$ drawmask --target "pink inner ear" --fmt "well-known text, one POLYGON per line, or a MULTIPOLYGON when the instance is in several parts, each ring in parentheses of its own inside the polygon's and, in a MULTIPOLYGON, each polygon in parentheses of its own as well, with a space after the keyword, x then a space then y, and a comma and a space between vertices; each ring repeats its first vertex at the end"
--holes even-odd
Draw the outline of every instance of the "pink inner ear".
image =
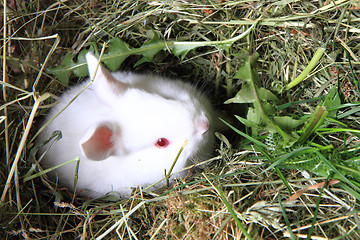
POLYGON ((207 132, 210 127, 210 124, 208 119, 204 116, 201 116, 197 118, 195 123, 195 127, 197 131, 201 134, 205 133, 206 132, 207 132))
POLYGON ((95 130, 89 139, 85 142, 81 144, 81 146, 86 157, 92 160, 103 160, 109 157, 113 154, 114 148, 114 143, 112 138, 113 134, 112 130, 105 126, 100 126, 95 129, 95 130))
POLYGON ((111 139, 113 132, 108 128, 104 126, 98 127, 91 139, 94 138, 93 141, 97 144, 97 148, 101 151, 107 151, 112 148, 113 148, 114 145, 111 139))

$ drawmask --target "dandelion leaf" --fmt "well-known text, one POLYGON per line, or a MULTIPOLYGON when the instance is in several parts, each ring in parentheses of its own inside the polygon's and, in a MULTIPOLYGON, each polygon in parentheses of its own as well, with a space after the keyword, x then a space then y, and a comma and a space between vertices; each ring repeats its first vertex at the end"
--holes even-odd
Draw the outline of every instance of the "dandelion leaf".
MULTIPOLYGON (((258 123, 241 117, 236 115, 235 117, 243 124, 247 126, 248 127, 256 128, 259 127, 258 123)), ((249 112, 251 112, 251 114, 254 114, 253 109, 249 109, 249 112)))
POLYGON ((253 90, 248 82, 244 82, 241 89, 240 90, 236 95, 235 97, 230 99, 225 102, 226 104, 233 103, 254 103, 256 98, 256 94, 254 88, 253 90))
POLYGON ((137 49, 139 52, 139 54, 143 55, 143 58, 142 58, 136 63, 134 67, 135 67, 143 63, 150 62, 151 62, 156 54, 160 51, 164 49, 165 49, 165 42, 161 39, 159 37, 154 31, 152 39, 147 42, 137 49))
POLYGON ((76 63, 72 60, 72 56, 71 54, 67 54, 61 64, 53 68, 47 68, 46 71, 51 74, 55 75, 57 78, 58 82, 66 86, 68 86, 70 74, 73 71, 75 75, 79 77, 84 77, 88 75, 87 64, 86 66, 85 54, 89 51, 85 49, 80 52, 78 56, 77 63, 76 63))
POLYGON ((257 53, 253 55, 244 58, 244 65, 238 69, 233 78, 240 79, 243 81, 241 90, 237 93, 235 97, 225 102, 226 103, 246 103, 251 105, 248 110, 246 119, 238 118, 239 121, 251 128, 254 135, 261 131, 267 130, 272 133, 279 133, 283 138, 283 146, 290 146, 297 140, 283 130, 282 127, 286 127, 286 129, 293 126, 294 121, 290 123, 290 118, 278 120, 279 126, 274 119, 277 113, 274 106, 279 100, 272 92, 260 86, 260 80, 258 75, 254 66, 259 56, 257 53), (288 120, 288 124, 284 124, 284 120, 288 120))
POLYGON ((110 46, 108 50, 108 53, 103 55, 103 61, 108 68, 112 71, 114 71, 118 70, 123 61, 133 52, 126 43, 119 38, 115 38, 110 41, 110 46))
POLYGON ((275 123, 276 124, 280 127, 286 131, 290 131, 297 128, 299 126, 305 122, 305 119, 302 119, 298 120, 293 118, 289 116, 275 116, 273 119, 275 123))
MULTIPOLYGON (((143 63, 152 61, 155 55, 162 50, 170 50, 175 56, 179 57, 183 60, 188 53, 190 51, 199 47, 208 46, 214 46, 222 49, 228 51, 234 42, 244 37, 252 31, 257 23, 240 35, 236 37, 222 41, 204 41, 192 42, 170 41, 165 41, 159 38, 159 37, 154 31, 152 39, 145 43, 140 48, 130 48, 127 43, 126 43, 119 38, 115 38, 110 41, 107 54, 103 54, 102 60, 111 71, 116 71, 127 57, 131 55, 140 55, 144 56, 135 64, 135 67, 143 63)), ((81 77, 88 75, 85 58, 85 54, 88 50, 83 49, 80 53, 76 64, 72 59, 71 53, 66 56, 61 64, 54 68, 48 68, 47 72, 56 76, 59 82, 68 87, 70 73, 73 72, 76 76, 81 77)), ((91 43, 90 51, 96 52, 96 43, 91 43)))
POLYGON ((183 60, 188 53, 189 52, 192 50, 204 45, 204 43, 202 42, 169 42, 168 46, 171 50, 171 51, 175 56, 180 57, 181 60, 183 60))
POLYGON ((48 68, 47 71, 49 73, 55 75, 60 83, 66 86, 68 86, 69 79, 70 73, 70 68, 72 64, 72 58, 71 54, 67 54, 61 64, 53 68, 48 68))
POLYGON ((260 100, 263 101, 271 101, 275 102, 275 103, 279 101, 279 99, 270 91, 262 87, 261 87, 257 89, 257 93, 259 97, 260 100))
POLYGON ((79 54, 77 60, 78 60, 78 64, 76 64, 74 63, 75 66, 74 67, 72 70, 75 75, 79 77, 84 77, 88 75, 88 71, 86 63, 85 55, 88 51, 87 49, 83 49, 79 54))
POLYGON ((67 54, 61 64, 53 68, 49 68, 48 67, 47 72, 56 76, 58 80, 58 82, 66 86, 68 86, 70 73, 72 71, 78 74, 77 76, 81 77, 87 75, 87 69, 85 60, 83 57, 79 57, 79 59, 78 63, 76 63, 72 60, 72 56, 71 54, 67 54))

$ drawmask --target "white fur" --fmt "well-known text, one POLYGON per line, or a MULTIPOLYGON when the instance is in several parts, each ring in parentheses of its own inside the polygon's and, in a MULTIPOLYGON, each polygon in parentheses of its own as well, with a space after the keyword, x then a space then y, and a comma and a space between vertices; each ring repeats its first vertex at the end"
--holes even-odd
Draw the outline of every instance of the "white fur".
MULTIPOLYGON (((40 140, 47 140, 55 130, 61 130, 63 138, 49 150, 42 162, 43 166, 50 167, 58 165, 76 157, 80 157, 80 165, 78 174, 77 190, 82 190, 83 195, 91 197, 100 197, 111 191, 117 192, 122 196, 129 197, 132 187, 142 186, 146 187, 164 178, 164 169, 168 172, 175 158, 184 142, 188 141, 175 166, 173 173, 181 170, 192 161, 198 161, 208 157, 213 145, 213 114, 208 100, 189 84, 176 80, 171 80, 157 76, 136 74, 129 72, 115 72, 111 74, 116 81, 122 82, 119 86, 107 80, 105 67, 100 66, 92 84, 72 103, 59 116, 54 119, 40 135, 40 140), (112 155, 105 159, 90 159, 84 156, 81 149, 81 144, 89 138, 98 124, 108 124, 110 129, 120 129, 111 136, 115 149, 101 156, 112 155), (165 148, 159 148, 154 145, 159 138, 167 138, 171 144, 165 148)), ((51 110, 47 118, 47 121, 66 106, 70 100, 87 85, 89 80, 72 88, 63 94, 58 105, 51 110)), ((62 184, 71 188, 75 172, 75 162, 58 168, 54 171, 62 184)), ((87 60, 91 78, 98 62, 92 54, 88 53, 87 60)), ((183 176, 188 173, 184 171, 175 177, 183 176)))

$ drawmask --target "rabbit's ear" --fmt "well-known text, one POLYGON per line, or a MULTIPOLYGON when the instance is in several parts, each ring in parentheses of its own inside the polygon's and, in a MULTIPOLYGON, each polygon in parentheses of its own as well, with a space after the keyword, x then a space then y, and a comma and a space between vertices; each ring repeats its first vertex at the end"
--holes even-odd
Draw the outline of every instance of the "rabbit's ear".
POLYGON ((99 161, 105 160, 111 156, 117 155, 121 154, 123 147, 122 149, 121 139, 122 139, 120 127, 117 124, 109 122, 102 122, 104 123, 97 124, 89 129, 80 140, 80 146, 84 155, 90 160, 99 161))
POLYGON ((109 70, 104 67, 94 55, 90 52, 88 52, 85 57, 86 57, 89 75, 92 81, 93 79, 94 89, 97 95, 103 100, 108 103, 112 104, 115 96, 115 98, 120 95, 121 95, 128 89, 128 85, 117 80, 113 77, 109 70))

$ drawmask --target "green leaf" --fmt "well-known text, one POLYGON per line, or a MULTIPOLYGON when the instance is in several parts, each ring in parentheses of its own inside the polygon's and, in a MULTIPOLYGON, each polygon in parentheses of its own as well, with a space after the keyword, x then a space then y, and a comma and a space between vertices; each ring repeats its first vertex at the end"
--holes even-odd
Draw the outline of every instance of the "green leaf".
POLYGON ((143 63, 147 62, 151 62, 156 54, 160 51, 165 49, 165 42, 161 39, 159 37, 154 31, 152 39, 141 46, 138 50, 139 50, 139 54, 141 54, 144 56, 133 66, 135 67, 143 63))
POLYGON ((53 68, 48 68, 47 71, 49 73, 55 75, 60 83, 66 86, 68 86, 69 79, 70 73, 70 69, 73 64, 72 58, 71 54, 67 54, 61 64, 53 68))
POLYGON ((291 130, 295 129, 306 121, 305 119, 298 120, 293 118, 289 116, 275 116, 274 119, 275 124, 276 124, 281 128, 287 131, 291 131, 291 130))
POLYGON ((115 38, 110 41, 110 46, 108 50, 108 53, 103 55, 102 59, 106 66, 112 71, 116 71, 127 57, 132 54, 132 51, 126 43, 119 38, 115 38))
POLYGON ((77 59, 78 61, 78 63, 83 63, 81 64, 76 64, 74 63, 75 66, 78 66, 75 68, 73 68, 73 71, 76 76, 80 77, 84 77, 88 75, 88 71, 86 63, 85 55, 88 51, 87 49, 83 49, 79 54, 77 59))
POLYGON ((262 101, 274 101, 275 103, 279 101, 279 99, 270 91, 262 87, 260 88, 259 89, 258 87, 257 92, 259 96, 259 99, 262 101))
POLYGON ((324 101, 324 106, 327 108, 325 109, 334 108, 334 109, 335 110, 329 111, 329 117, 334 118, 336 118, 337 112, 336 108, 333 107, 335 107, 340 105, 341 103, 341 101, 338 89, 338 84, 336 84, 336 86, 332 88, 328 94, 327 95, 324 101))
POLYGON ((198 47, 203 46, 201 45, 203 44, 194 42, 195 43, 181 42, 173 42, 168 45, 172 53, 176 56, 181 58, 182 61, 188 53, 190 51, 198 47))
POLYGON ((255 90, 251 88, 250 84, 248 82, 244 82, 241 89, 240 90, 236 95, 234 98, 228 99, 229 100, 225 101, 225 104, 234 103, 254 103, 256 100, 256 95, 255 90))
MULTIPOLYGON (((142 55, 143 57, 134 65, 137 66, 143 63, 151 61, 158 52, 162 50, 170 50, 177 56, 184 58, 188 52, 198 47, 209 46, 215 46, 228 51, 232 44, 237 41, 246 36, 254 29, 258 22, 255 22, 251 27, 241 34, 233 38, 221 41, 209 41, 189 42, 167 41, 160 39, 158 35, 154 32, 152 39, 147 42, 138 48, 130 48, 127 43, 126 43, 119 38, 112 39, 109 43, 109 48, 107 53, 103 55, 102 60, 111 71, 116 71, 127 57, 131 55, 142 55)), ((68 86, 70 73, 72 72, 79 77, 83 77, 88 75, 86 66, 85 55, 88 50, 83 49, 79 54, 78 61, 76 64, 72 59, 72 55, 68 54, 64 59, 62 63, 56 67, 47 69, 47 72, 56 76, 59 82, 64 85, 68 86)), ((96 43, 91 43, 90 51, 96 52, 96 43)))
POLYGON ((255 67, 258 57, 259 59, 259 55, 260 54, 256 53, 253 55, 244 57, 243 60, 244 61, 244 65, 240 67, 233 77, 234 78, 243 80, 244 82, 253 83, 258 86, 260 85, 260 82, 259 77, 255 69, 255 67))
POLYGON ((273 117, 276 113, 276 111, 272 104, 268 102, 263 102, 262 106, 264 114, 268 116, 272 119, 273 117))
POLYGON ((253 69, 252 65, 254 65, 260 54, 256 54, 252 56, 248 56, 244 58, 244 65, 240 67, 238 71, 235 74, 233 78, 243 80, 242 87, 235 97, 225 101, 225 104, 234 103, 253 103, 259 100, 265 101, 269 100, 278 101, 277 97, 268 90, 264 88, 253 87, 257 86, 259 82, 259 78, 257 72, 253 69))
POLYGON ((237 118, 241 122, 252 129, 252 133, 256 135, 258 132, 266 130, 272 133, 277 133, 281 135, 283 139, 283 143, 280 145, 291 146, 296 140, 294 137, 286 133, 282 128, 282 126, 277 125, 272 119, 276 113, 274 106, 271 102, 276 103, 278 102, 278 98, 270 91, 260 86, 260 80, 254 66, 259 56, 257 53, 253 55, 244 58, 244 65, 238 70, 234 76, 234 78, 242 79, 243 81, 242 87, 235 97, 226 101, 225 103, 247 103, 253 105, 248 110, 247 119, 237 118))
POLYGON ((189 51, 193 50, 199 47, 209 46, 213 46, 217 47, 226 51, 229 51, 233 43, 245 37, 254 29, 258 22, 255 22, 253 25, 241 34, 233 38, 221 41, 210 41, 188 42, 182 42, 178 41, 168 42, 167 45, 170 49, 174 55, 180 57, 182 61, 183 60, 189 51))
POLYGON ((79 53, 78 58, 78 62, 76 63, 72 60, 72 56, 71 54, 67 54, 61 64, 53 68, 50 68, 46 69, 47 72, 56 76, 58 80, 58 82, 68 87, 69 79, 71 71, 79 77, 84 77, 88 75, 87 64, 86 66, 85 54, 89 51, 85 49, 79 53))
MULTIPOLYGON (((248 127, 254 128, 258 128, 260 127, 257 122, 254 122, 249 120, 236 115, 234 116, 243 124, 248 127)), ((254 111, 249 110, 252 112, 254 111)))

